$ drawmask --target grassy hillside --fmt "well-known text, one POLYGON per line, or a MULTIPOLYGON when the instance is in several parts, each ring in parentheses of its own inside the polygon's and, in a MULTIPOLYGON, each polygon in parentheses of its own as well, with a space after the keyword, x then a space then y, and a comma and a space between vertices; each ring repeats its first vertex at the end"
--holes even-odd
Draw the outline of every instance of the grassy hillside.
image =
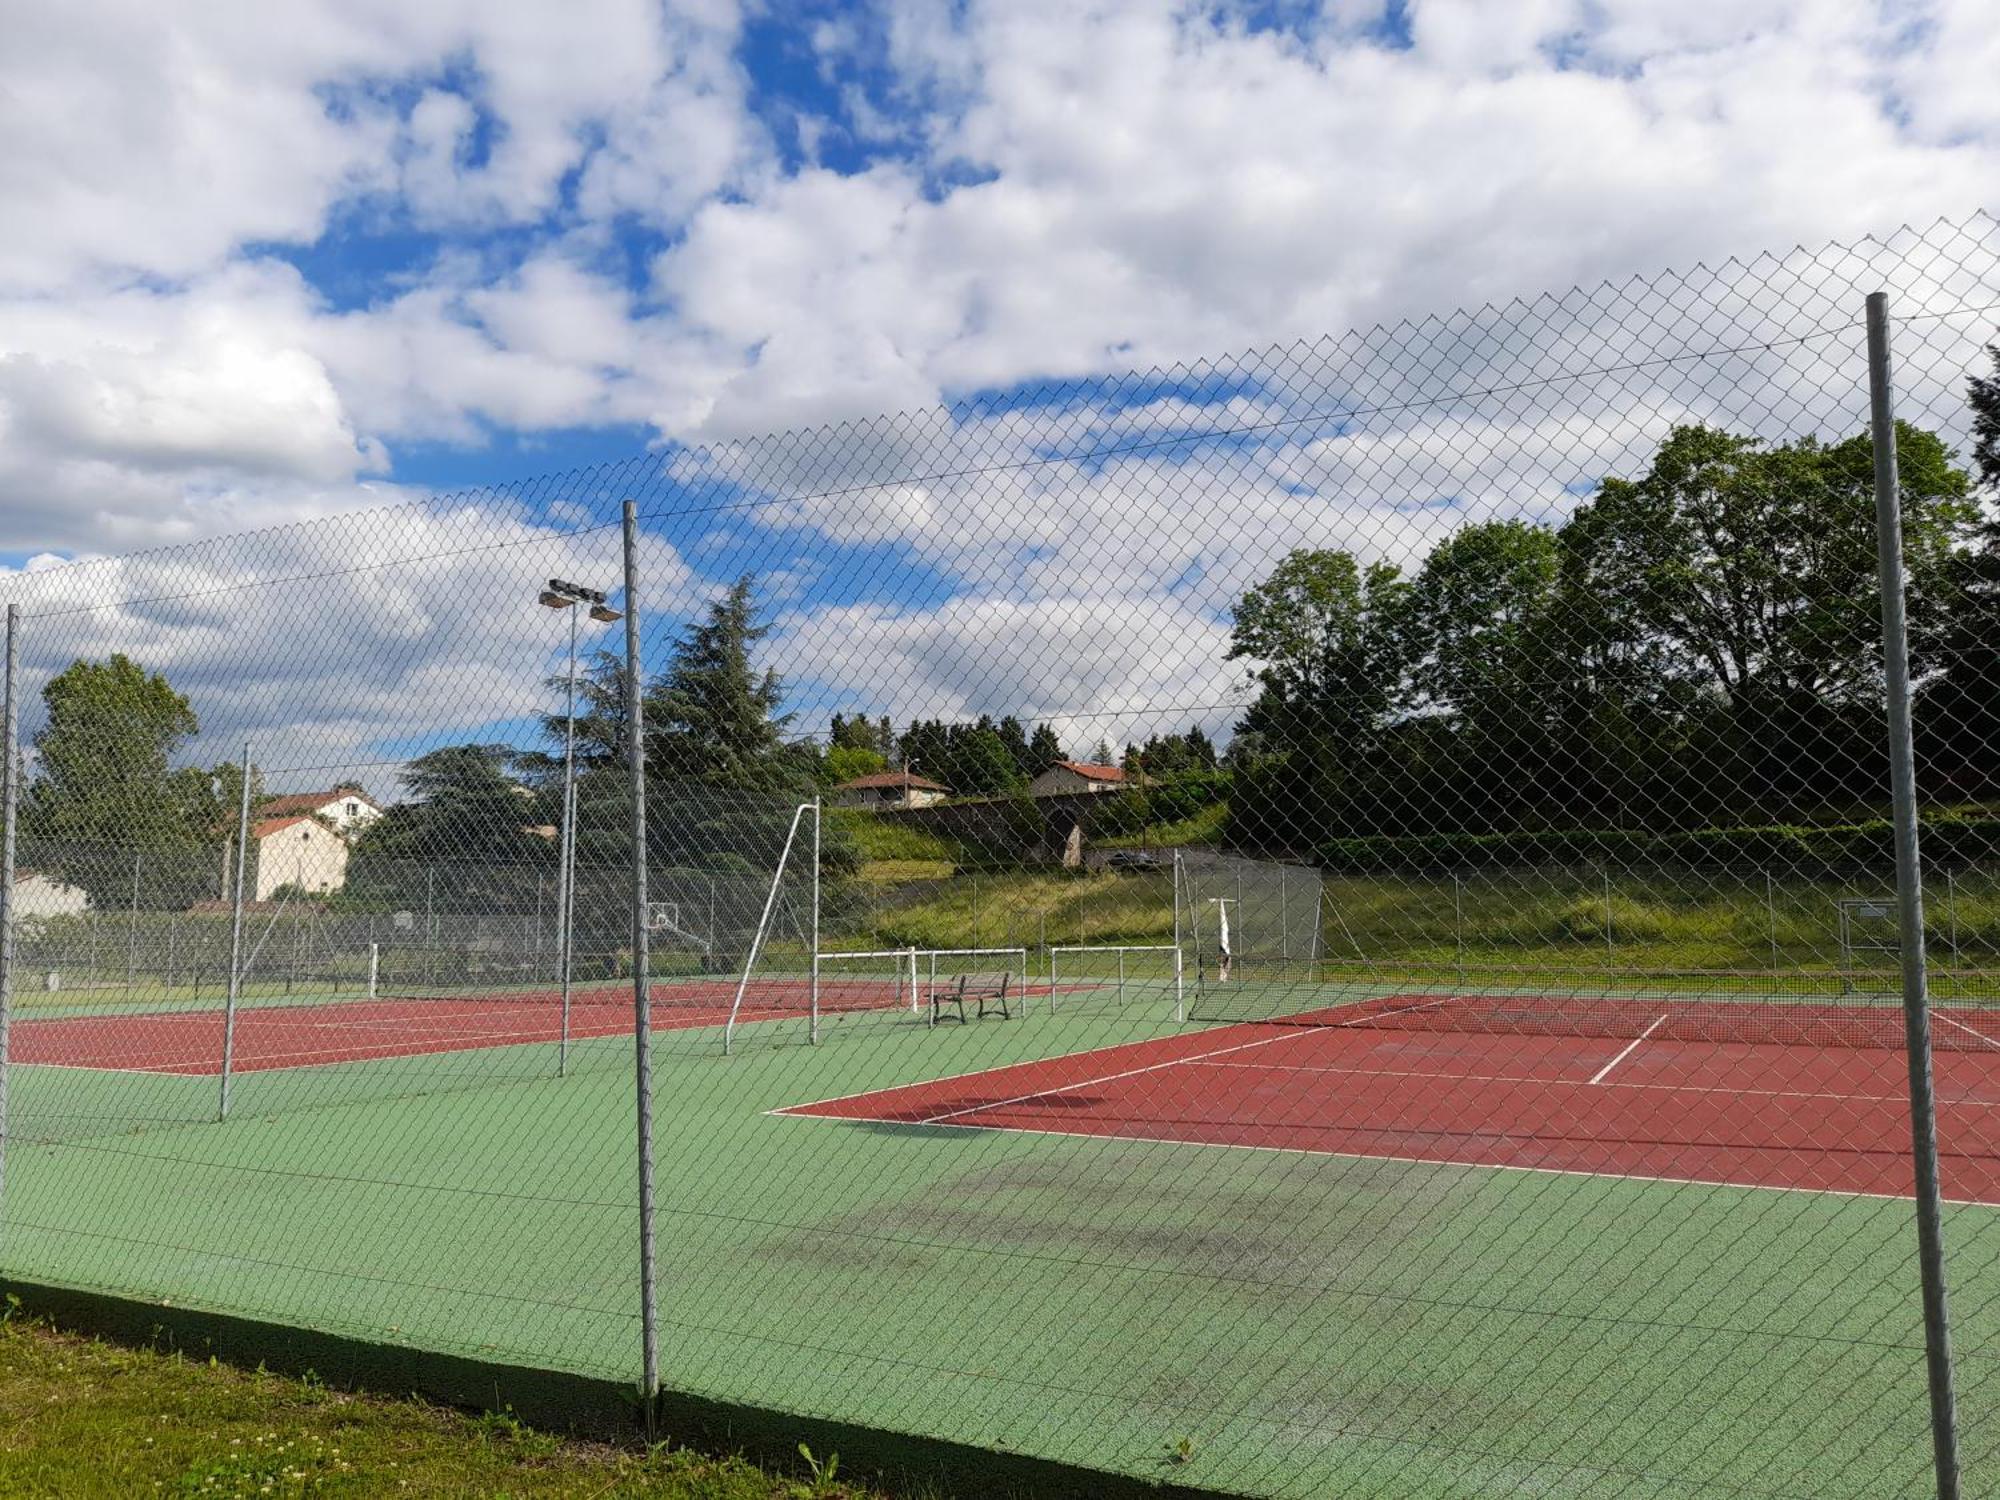
MULTIPOLYGON (((1322 978, 1350 975, 1432 982, 1458 978, 1557 986, 1575 983, 1636 984, 1669 979, 1699 987, 1754 990, 1774 987, 1838 994, 1844 962, 1858 988, 1879 989, 1894 971, 1895 953, 1872 945, 1894 937, 1886 930, 1857 931, 1857 944, 1843 956, 1837 903, 1841 898, 1887 896, 1889 883, 1726 876, 1697 872, 1613 873, 1568 869, 1485 873, 1477 876, 1336 876, 1323 879, 1320 919, 1322 978)), ((1160 944, 1174 939, 1173 881, 1170 872, 983 872, 874 888, 853 932, 836 940, 844 947, 1040 946, 1077 943, 1160 944)), ((1929 895, 1927 933, 1941 995, 1976 995, 1995 987, 1981 972, 2000 959, 2000 875, 1938 877, 1929 895)), ((1252 907, 1237 917, 1238 956, 1262 956, 1253 929, 1275 918, 1252 907)), ((1211 949, 1215 936, 1205 925, 1200 942, 1211 949)))

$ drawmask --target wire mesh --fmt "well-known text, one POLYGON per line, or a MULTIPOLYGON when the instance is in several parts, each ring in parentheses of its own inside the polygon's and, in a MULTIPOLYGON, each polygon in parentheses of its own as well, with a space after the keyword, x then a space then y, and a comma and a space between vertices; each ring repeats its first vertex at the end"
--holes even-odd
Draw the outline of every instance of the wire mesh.
POLYGON ((646 455, 601 468, 151 552, 14 573, 21 807, 11 885, 2 1270, 380 1340, 649 1383, 642 1326, 657 1313, 659 1381, 688 1392, 1241 1493, 1892 1496, 1936 1491, 1917 1250, 1897 887, 1862 296, 1891 292, 1937 1119, 1965 1493, 2000 1487, 2000 1118, 2000 354, 2000 227, 1987 218, 1648 277, 1169 370, 990 392, 947 409, 646 455), (658 1291, 642 1288, 634 979, 650 1003, 658 1291), (635 691, 646 715, 643 828, 625 756, 635 691), (628 681, 623 618, 638 603, 642 674, 628 681))

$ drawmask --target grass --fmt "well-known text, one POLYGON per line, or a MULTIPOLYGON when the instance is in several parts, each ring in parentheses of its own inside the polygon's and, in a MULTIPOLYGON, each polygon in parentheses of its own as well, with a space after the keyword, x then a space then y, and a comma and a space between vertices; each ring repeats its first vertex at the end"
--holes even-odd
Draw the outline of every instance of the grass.
POLYGON ((779 1497, 863 1497, 871 1492, 838 1480, 836 1459, 802 1457, 802 1477, 778 1476, 739 1459, 719 1459, 665 1447, 645 1452, 567 1441, 530 1429, 504 1413, 470 1416, 421 1403, 333 1392, 321 1384, 94 1341, 16 1319, 0 1329, 0 1492, 10 1496, 379 1496, 647 1497, 651 1500, 775 1500, 779 1497))
POLYGON ((896 818, 883 817, 864 809, 846 808, 826 808, 824 814, 828 827, 839 830, 851 839, 859 850, 864 861, 923 861, 955 864, 964 856, 961 847, 954 841, 896 818))
MULTIPOLYGON (((1320 954, 1330 976, 1436 981, 1441 972, 1512 983, 1583 976, 1611 988, 1675 976, 1712 989, 1839 993, 1844 979, 1866 988, 1888 978, 1896 962, 1893 951, 1862 946, 1842 955, 1836 904, 1841 897, 1884 894, 1885 883, 1788 880, 1692 872, 1614 872, 1609 883, 1589 869, 1434 876, 1327 876, 1322 882, 1320 954)), ((947 880, 877 884, 863 930, 839 946, 1040 946, 1070 943, 1160 944, 1174 939, 1172 879, 1166 872, 965 871, 947 880)), ((1982 873, 1932 881, 1926 936, 1940 995, 1958 998, 1990 993, 2000 958, 2000 878, 1982 873)), ((1256 929, 1278 919, 1253 905, 1232 916, 1238 953, 1273 958, 1257 946, 1256 929)), ((1869 943, 1889 934, 1861 934, 1869 943)))
POLYGON ((1188 818, 1151 825, 1135 833, 1093 839, 1092 843, 1099 848, 1166 848, 1220 844, 1229 816, 1229 807, 1226 801, 1217 801, 1188 818))

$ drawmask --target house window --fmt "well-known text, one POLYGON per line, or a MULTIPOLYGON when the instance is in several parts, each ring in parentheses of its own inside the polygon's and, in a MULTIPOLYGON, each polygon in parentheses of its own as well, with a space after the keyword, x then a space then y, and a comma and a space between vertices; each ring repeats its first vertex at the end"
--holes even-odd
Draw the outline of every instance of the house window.
POLYGON ((351 800, 345 804, 345 816, 351 819, 358 816, 359 809, 358 802, 351 800))

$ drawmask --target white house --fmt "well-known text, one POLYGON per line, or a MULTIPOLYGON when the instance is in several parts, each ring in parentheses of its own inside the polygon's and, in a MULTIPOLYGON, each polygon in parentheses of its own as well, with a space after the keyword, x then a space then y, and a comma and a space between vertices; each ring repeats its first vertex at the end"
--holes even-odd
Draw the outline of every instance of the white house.
POLYGON ((22 921, 40 921, 55 917, 82 915, 89 910, 89 898, 85 891, 44 872, 28 869, 17 869, 13 897, 13 912, 22 921))
POLYGON ((251 827, 257 855, 252 900, 267 901, 281 888, 289 886, 306 893, 326 893, 343 887, 349 855, 348 837, 314 817, 300 814, 280 817, 261 816, 251 827))
POLYGON ((1032 797, 1048 797, 1086 793, 1111 793, 1124 789, 1129 779, 1123 767, 1058 760, 1030 781, 1028 791, 1032 797))
POLYGON ((839 784, 834 788, 833 801, 835 806, 875 808, 918 807, 932 804, 949 795, 950 789, 939 783, 906 771, 889 771, 861 776, 839 784))
POLYGON ((256 817, 261 820, 302 816, 319 818, 341 834, 352 835, 383 815, 383 810, 356 785, 339 785, 328 791, 285 794, 266 799, 254 809, 256 817))

